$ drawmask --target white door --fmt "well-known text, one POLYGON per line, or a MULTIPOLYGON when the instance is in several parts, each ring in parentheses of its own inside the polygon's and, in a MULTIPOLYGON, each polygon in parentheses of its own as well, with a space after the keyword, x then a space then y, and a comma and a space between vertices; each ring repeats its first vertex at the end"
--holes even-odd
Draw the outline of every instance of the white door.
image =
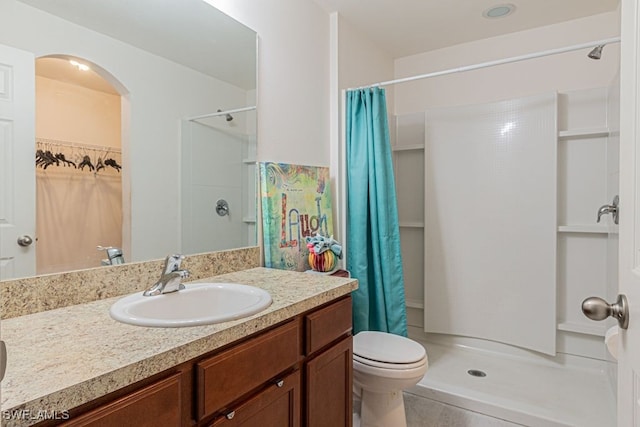
POLYGON ((626 294, 629 304, 629 325, 627 330, 622 330, 619 341, 618 374, 618 426, 640 426, 640 336, 640 163, 640 24, 640 13, 639 0, 622 0, 621 23, 621 82, 620 163, 620 189, 619 268, 619 294, 626 294))
POLYGON ((0 280, 35 275, 35 197, 35 127, 34 122, 35 110, 35 59, 32 53, 0 45, 0 280))

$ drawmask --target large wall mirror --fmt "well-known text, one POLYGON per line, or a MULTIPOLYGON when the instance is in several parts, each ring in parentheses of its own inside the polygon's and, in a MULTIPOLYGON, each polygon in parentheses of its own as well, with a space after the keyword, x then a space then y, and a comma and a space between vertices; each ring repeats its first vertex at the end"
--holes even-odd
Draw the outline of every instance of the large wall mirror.
POLYGON ((97 247, 122 249, 124 262, 158 259, 175 252, 190 254, 256 245, 255 207, 256 100, 257 34, 202 0, 55 0, 3 0, 0 4, 0 280, 100 266, 109 256, 97 247))

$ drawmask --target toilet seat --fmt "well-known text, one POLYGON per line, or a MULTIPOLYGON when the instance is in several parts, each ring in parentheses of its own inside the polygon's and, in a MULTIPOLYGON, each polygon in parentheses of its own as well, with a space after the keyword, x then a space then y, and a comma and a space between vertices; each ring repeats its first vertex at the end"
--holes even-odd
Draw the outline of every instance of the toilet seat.
POLYGON ((368 366, 389 369, 408 370, 421 367, 427 363, 426 358, 426 352, 423 346, 412 340, 404 337, 382 332, 368 331, 364 331, 355 335, 353 339, 353 360, 368 366))
POLYGON ((392 370, 407 370, 411 369, 418 368, 426 364, 426 357, 417 362, 409 364, 397 364, 393 363, 376 361, 360 357, 359 355, 353 354, 353 360, 367 366, 392 370))

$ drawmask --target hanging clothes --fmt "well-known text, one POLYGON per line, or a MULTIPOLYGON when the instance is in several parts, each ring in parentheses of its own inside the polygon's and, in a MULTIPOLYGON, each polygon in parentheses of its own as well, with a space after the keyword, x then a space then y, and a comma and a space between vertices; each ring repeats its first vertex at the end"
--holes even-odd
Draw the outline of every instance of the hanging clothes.
POLYGON ((353 315, 354 333, 365 330, 382 331, 407 336, 407 329, 403 273, 397 205, 387 115, 385 90, 378 88, 354 90, 347 92, 346 122, 347 216, 347 268, 359 282, 359 289, 353 293, 353 315))

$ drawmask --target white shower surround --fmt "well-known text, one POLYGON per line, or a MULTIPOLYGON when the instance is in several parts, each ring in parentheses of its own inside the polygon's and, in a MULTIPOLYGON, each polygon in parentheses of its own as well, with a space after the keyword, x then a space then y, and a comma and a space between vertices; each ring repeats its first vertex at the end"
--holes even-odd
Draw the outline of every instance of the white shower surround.
MULTIPOLYGON (((557 327, 558 356, 545 356, 540 353, 499 343, 507 341, 491 330, 481 330, 487 324, 480 313, 468 307, 462 310, 455 304, 447 304, 447 293, 474 293, 474 285, 463 282, 444 290, 445 294, 430 296, 430 285, 441 277, 429 273, 443 258, 429 240, 440 225, 429 213, 429 199, 424 210, 419 209, 416 193, 431 194, 414 183, 423 170, 429 175, 430 162, 416 162, 422 155, 419 141, 427 139, 425 159, 430 157, 429 132, 425 132, 424 112, 397 116, 395 155, 399 194, 399 207, 403 240, 410 325, 421 325, 414 316, 420 304, 417 286, 425 282, 426 308, 425 329, 441 333, 425 334, 410 326, 410 337, 424 342, 431 360, 428 374, 411 392, 421 396, 524 425, 559 426, 584 426, 613 425, 615 418, 615 366, 604 350, 603 337, 607 324, 589 321, 580 312, 580 302, 586 295, 608 295, 607 283, 615 277, 615 253, 608 254, 616 240, 615 229, 609 217, 604 220, 605 225, 595 224, 594 207, 617 191, 617 136, 607 137, 609 120, 612 130, 616 130, 616 115, 612 108, 619 89, 616 79, 609 87, 559 93, 557 120, 561 130, 551 142, 559 157, 550 156, 548 166, 538 165, 551 176, 558 189, 558 204, 555 189, 548 189, 553 200, 537 208, 551 210, 554 221, 557 212, 557 255, 558 274, 547 278, 546 288, 552 288, 553 294, 545 294, 550 303, 542 311, 557 327), (477 329, 439 329, 430 327, 429 323, 440 316, 448 320, 460 316, 477 329), (473 378, 466 373, 470 369, 488 370, 487 378, 473 378), (424 264, 421 257, 422 226, 428 235, 424 243, 427 253, 424 264), (475 337, 464 338, 453 334, 475 337), (558 303, 555 310, 556 291, 558 303)), ((484 128, 499 128, 512 119, 486 115, 484 128)), ((465 235, 443 235, 459 246, 465 246, 465 235)), ((459 257, 447 270, 466 269, 464 257, 459 257)), ((469 117, 469 107, 461 107, 460 127, 465 126, 469 117)), ((510 342, 526 349, 527 334, 532 333, 526 326, 521 328, 525 344, 510 342)), ((490 305, 492 301, 479 290, 476 296, 480 303, 490 305)), ((512 295, 511 303, 526 308, 527 298, 519 300, 512 295)), ((467 175, 459 171, 448 176, 448 182, 467 175)), ((454 183, 451 189, 453 198, 461 186, 454 183)), ((489 105, 470 108, 476 112, 493 106, 489 105)), ((478 207, 468 209, 468 215, 475 215, 478 207)), ((465 215, 457 215, 458 223, 466 221, 465 215)), ((448 114, 455 116, 455 108, 447 108, 448 114)), ((550 253, 556 256, 554 238, 550 253)), ((467 229, 473 240, 475 227, 467 229)), ((449 158, 444 164, 445 170, 453 159, 449 158)), ((463 168, 474 169, 475 165, 467 164, 463 168)))
POLYGON ((245 130, 247 119, 252 120, 256 117, 253 111, 242 113, 235 112, 233 121, 227 121, 222 117, 214 117, 204 122, 182 120, 181 126, 181 194, 182 198, 181 209, 181 250, 186 253, 201 253, 210 250, 218 250, 255 245, 256 241, 255 226, 255 203, 250 196, 254 194, 255 178, 255 138, 245 130), (221 216, 214 211, 218 200, 226 200, 230 209, 228 215, 221 216))
POLYGON ((425 285, 425 331, 483 338, 531 349, 551 355, 556 353, 556 279, 557 97, 555 92, 528 97, 477 105, 429 109, 425 115, 425 213, 424 217, 425 285))
MULTIPOLYGON (((589 376, 593 381, 575 382, 573 390, 567 393, 580 397, 583 390, 593 386, 600 392, 594 401, 615 406, 616 364, 605 351, 602 335, 608 323, 587 322, 574 300, 579 293, 609 298, 615 283, 616 235, 602 232, 608 226, 583 228, 597 233, 574 233, 572 225, 595 221, 593 208, 583 211, 581 206, 609 203, 617 177, 617 126, 610 106, 615 106, 620 83, 616 76, 619 69, 619 49, 615 44, 606 48, 601 61, 586 59, 586 51, 560 55, 393 86, 388 89, 393 95, 396 118, 405 125, 395 130, 395 120, 391 121, 397 171, 424 170, 424 158, 416 142, 401 141, 404 132, 424 134, 424 128, 414 119, 433 107, 479 104, 555 91, 560 92, 558 126, 560 130, 609 127, 610 135, 602 134, 559 141, 558 162, 566 166, 559 189, 558 226, 565 226, 557 235, 562 244, 558 248, 558 272, 563 275, 557 295, 558 314, 557 349, 559 355, 554 358, 487 340, 462 338, 443 334, 425 334, 424 329, 424 265, 422 249, 416 249, 423 240, 424 215, 423 200, 415 195, 424 193, 424 183, 415 184, 416 174, 409 172, 397 177, 397 188, 408 188, 412 195, 398 194, 400 215, 409 329, 409 337, 426 343, 427 351, 435 344, 444 346, 454 364, 458 348, 474 348, 481 354, 490 354, 508 372, 509 359, 516 356, 529 363, 531 373, 539 363, 558 374, 542 384, 543 374, 523 375, 515 379, 520 385, 538 393, 543 401, 552 400, 549 389, 563 389, 551 379, 569 378, 571 371, 589 376), (588 161, 601 160, 595 167, 599 182, 596 189, 577 205, 563 204, 563 194, 585 177, 591 186, 594 180, 584 175, 588 167, 578 168, 581 158, 588 161), (588 241, 584 255, 569 252, 581 239, 588 241), (580 362, 594 362, 585 369, 580 362)), ((394 60, 394 79, 486 61, 619 34, 619 11, 474 42, 394 60)), ((481 402, 471 388, 453 379, 458 375, 475 379, 466 374, 467 367, 460 372, 452 371, 451 365, 434 360, 423 382, 412 393, 499 418, 517 420, 514 414, 520 414, 532 425, 553 425, 531 402, 537 401, 533 396, 516 398, 508 380, 499 387, 506 399, 492 389, 481 402), (447 390, 440 390, 427 380, 437 375, 439 369, 447 390), (511 400, 510 409, 504 410, 502 403, 511 400), (527 407, 539 413, 526 415, 527 407)), ((592 410, 602 407, 585 397, 585 419, 593 418, 592 410)), ((568 425, 581 425, 563 416, 561 410, 547 415, 568 425)), ((615 408, 604 411, 611 422, 601 425, 615 425, 615 408)), ((566 198, 576 201, 574 193, 566 198)))

